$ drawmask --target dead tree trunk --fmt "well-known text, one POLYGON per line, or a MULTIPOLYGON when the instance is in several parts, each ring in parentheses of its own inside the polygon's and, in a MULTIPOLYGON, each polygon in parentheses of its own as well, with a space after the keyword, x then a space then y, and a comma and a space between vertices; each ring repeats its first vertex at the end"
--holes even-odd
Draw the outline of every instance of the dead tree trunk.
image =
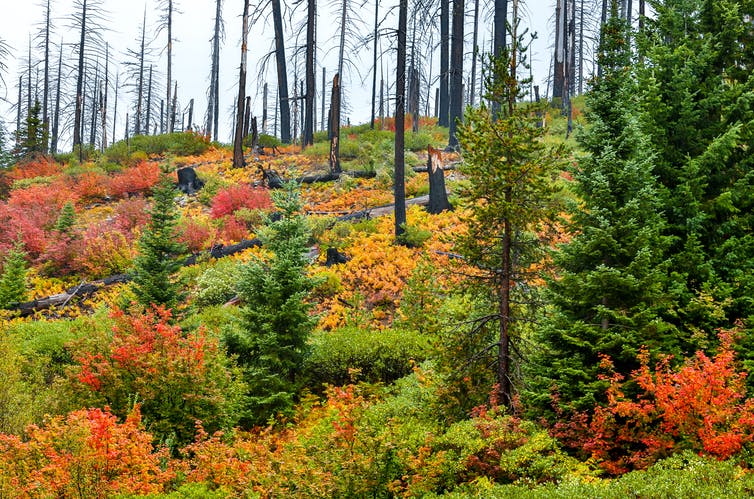
POLYGON ((399 16, 397 52, 396 85, 395 132, 394 155, 394 187, 395 221, 394 229, 396 240, 400 242, 405 231, 406 219, 405 192, 405 158, 404 154, 405 140, 405 98, 406 76, 406 54, 407 20, 408 0, 399 0, 399 16))
POLYGON ((448 200, 445 184, 445 180, 442 159, 442 152, 428 145, 427 157, 427 169, 429 181, 429 203, 427 207, 427 211, 432 214, 437 214, 447 210, 452 210, 452 207, 448 200))
POLYGON ((305 78, 306 82, 305 105, 304 113, 305 119, 303 130, 303 135, 302 146, 312 145, 314 141, 313 136, 314 132, 315 100, 315 50, 316 46, 315 35, 316 4, 315 0, 307 0, 307 37, 305 78))
POLYGON ((284 38, 280 0, 272 0, 273 21, 275 37, 278 89, 280 132, 281 141, 286 144, 290 143, 291 139, 290 114, 287 78, 287 62, 285 57, 284 38))
POLYGON ((341 169, 339 157, 340 116, 340 75, 336 74, 333 79, 333 85, 331 95, 330 122, 329 132, 330 140, 329 164, 331 173, 341 173, 341 169))
POLYGON ((249 0, 244 0, 244 7, 242 19, 242 33, 241 60, 239 76, 238 94, 234 143, 233 166, 237 168, 245 166, 245 160, 243 154, 243 126, 244 114, 243 109, 245 98, 245 92, 247 65, 247 46, 248 32, 249 0))

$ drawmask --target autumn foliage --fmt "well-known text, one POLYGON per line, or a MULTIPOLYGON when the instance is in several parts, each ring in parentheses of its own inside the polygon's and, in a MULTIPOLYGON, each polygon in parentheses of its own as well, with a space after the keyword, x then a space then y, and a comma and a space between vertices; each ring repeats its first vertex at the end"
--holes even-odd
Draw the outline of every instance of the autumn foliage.
POLYGON ((50 419, 42 426, 29 426, 24 439, 11 435, 0 435, 0 497, 110 497, 120 494, 147 494, 161 492, 174 475, 172 471, 161 466, 168 456, 166 449, 156 450, 152 443, 152 436, 142 429, 140 409, 137 405, 121 423, 108 409, 84 409, 50 419))
POLYGON ((213 199, 212 204, 211 213, 214 218, 219 218, 233 213, 240 208, 255 209, 268 209, 272 207, 272 201, 268 191, 261 188, 255 188, 249 185, 239 184, 220 190, 213 199))
MULTIPOLYGON (((733 345, 737 330, 721 330, 719 334, 720 346, 716 355, 711 357, 700 351, 677 368, 671 367, 671 357, 662 358, 652 370, 647 350, 643 350, 639 358, 642 367, 632 373, 630 381, 638 393, 634 396, 626 395, 631 386, 618 374, 609 375, 608 405, 596 407, 591 418, 579 413, 569 421, 556 424, 553 433, 567 444, 581 449, 600 462, 602 467, 612 474, 619 474, 634 469, 641 469, 668 455, 686 449, 721 459, 727 459, 742 452, 744 446, 752 441, 754 429, 754 399, 747 398, 745 387, 746 373, 737 370, 733 345)), ((608 369, 613 366, 609 358, 603 358, 603 366, 608 369)))

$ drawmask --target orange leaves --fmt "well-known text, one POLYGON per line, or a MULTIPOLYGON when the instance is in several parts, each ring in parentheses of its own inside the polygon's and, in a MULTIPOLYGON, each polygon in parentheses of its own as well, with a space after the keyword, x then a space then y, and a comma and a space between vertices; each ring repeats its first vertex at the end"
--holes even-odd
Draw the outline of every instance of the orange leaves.
POLYGON ((148 192, 158 182, 160 174, 160 168, 159 164, 155 162, 141 161, 133 167, 115 175, 110 180, 108 190, 111 197, 120 198, 130 196, 134 194, 148 192))
POLYGON ((170 469, 165 470, 160 465, 168 458, 167 449, 155 450, 152 445, 152 436, 142 430, 138 404, 121 424, 109 410, 92 409, 75 411, 66 416, 53 418, 42 427, 30 426, 27 430, 27 439, 23 441, 15 436, 0 435, 0 496, 15 497, 19 495, 34 497, 105 497, 123 494, 148 494, 162 492, 174 475, 170 469))
POLYGON ((569 422, 556 425, 554 434, 579 446, 601 462, 604 469, 613 474, 623 473, 633 468, 643 468, 674 451, 688 448, 722 459, 727 459, 739 453, 745 444, 752 441, 754 429, 754 399, 746 399, 745 374, 736 370, 733 338, 737 330, 727 331, 719 332, 720 344, 718 352, 713 358, 700 351, 675 370, 670 365, 670 358, 664 358, 651 370, 646 352, 640 356, 641 367, 632 373, 631 380, 641 391, 635 396, 627 396, 624 391, 624 383, 619 375, 612 375, 607 393, 609 401, 607 407, 596 407, 590 421, 580 414, 569 422), (585 438, 579 443, 573 439, 579 435, 585 438))

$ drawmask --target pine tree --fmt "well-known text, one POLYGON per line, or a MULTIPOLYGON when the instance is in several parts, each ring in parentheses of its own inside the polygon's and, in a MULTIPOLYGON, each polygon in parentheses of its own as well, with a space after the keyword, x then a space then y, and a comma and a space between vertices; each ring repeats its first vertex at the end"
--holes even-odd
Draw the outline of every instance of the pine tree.
POLYGON ((164 305, 168 308, 175 307, 179 300, 179 285, 171 277, 180 267, 180 262, 176 259, 187 251, 184 245, 176 241, 178 214, 175 201, 176 190, 169 176, 163 174, 159 182, 153 190, 152 208, 149 210, 150 220, 138 243, 139 254, 134 261, 133 291, 141 305, 147 307, 153 304, 164 305))
POLYGON ((304 301, 314 284, 306 274, 306 253, 309 234, 305 219, 300 213, 302 205, 295 184, 287 184, 284 189, 272 193, 275 205, 282 213, 281 219, 270 223, 260 235, 266 248, 273 254, 269 261, 253 260, 244 270, 239 286, 239 295, 246 304, 243 310, 243 331, 225 337, 229 353, 236 356, 240 365, 244 368, 249 389, 247 411, 242 420, 243 425, 260 424, 277 414, 290 412, 300 385, 300 371, 306 352, 306 341, 315 324, 315 319, 309 315, 310 306, 304 301))
POLYGON ((561 409, 586 410, 603 399, 608 382, 599 378, 601 355, 609 355, 617 371, 627 376, 639 366, 636 359, 642 344, 654 352, 677 353, 677 331, 660 319, 661 311, 667 307, 667 282, 668 264, 665 254, 670 241, 663 233, 666 225, 658 197, 658 185, 652 173, 653 157, 648 139, 641 133, 632 96, 637 95, 632 76, 627 23, 618 16, 615 1, 612 15, 604 27, 599 58, 602 75, 594 84, 587 98, 589 129, 578 138, 584 152, 573 172, 575 191, 579 199, 570 209, 568 231, 571 239, 556 252, 557 277, 547 285, 553 307, 550 317, 539 329, 535 342, 538 346, 530 371, 529 387, 533 405, 540 411, 551 407, 551 391, 555 389, 561 409))
MULTIPOLYGON (((500 59, 491 58, 486 82, 488 102, 498 102, 500 110, 497 119, 484 102, 478 109, 467 108, 465 121, 457 130, 463 156, 462 170, 468 182, 462 194, 470 214, 466 221, 469 230, 457 240, 457 249, 475 269, 476 277, 487 287, 494 309, 477 323, 474 331, 480 333, 495 322, 498 326, 495 342, 484 351, 494 351, 499 400, 508 407, 512 406, 513 398, 515 341, 521 333, 523 311, 516 303, 534 303, 523 296, 539 273, 531 267, 541 261, 548 224, 553 218, 553 187, 556 173, 562 165, 564 149, 549 147, 541 141, 544 131, 539 125, 535 105, 520 102, 526 85, 517 80, 517 68, 525 63, 525 47, 514 31, 512 35, 512 51, 505 51, 500 59)), ((476 355, 480 361, 484 356, 476 355)))
POLYGON ((17 242, 14 247, 9 250, 5 257, 0 278, 0 309, 9 309, 13 304, 25 301, 26 297, 26 275, 27 271, 26 254, 23 248, 23 243, 17 242))

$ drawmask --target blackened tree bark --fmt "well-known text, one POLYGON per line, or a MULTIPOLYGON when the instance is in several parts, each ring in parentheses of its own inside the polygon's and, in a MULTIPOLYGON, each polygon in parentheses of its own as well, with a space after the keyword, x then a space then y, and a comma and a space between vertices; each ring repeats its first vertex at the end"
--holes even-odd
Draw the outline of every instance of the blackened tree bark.
POLYGON ((78 145, 80 154, 80 161, 82 158, 81 150, 82 140, 81 133, 83 98, 84 68, 84 59, 86 35, 86 23, 88 11, 87 6, 87 0, 82 0, 80 7, 80 34, 78 52, 79 57, 78 62, 78 70, 76 91, 75 98, 74 127, 73 144, 74 150, 78 145))
POLYGON ((214 141, 218 141, 219 115, 219 65, 220 45, 223 38, 224 40, 224 23, 222 17, 222 0, 216 0, 216 8, 214 30, 212 40, 211 66, 210 81, 208 92, 208 101, 207 112, 205 118, 205 131, 214 141))
POLYGON ((449 126, 449 56, 450 34, 450 0, 440 0, 441 4, 440 25, 440 70, 439 109, 438 124, 441 126, 449 126))
POLYGON ((146 109, 145 130, 145 134, 149 135, 150 133, 151 118, 152 98, 153 67, 154 66, 150 65, 149 70, 149 74, 147 88, 147 100, 146 109))
POLYGON ((118 101, 119 81, 119 72, 116 72, 115 90, 113 112, 113 128, 112 139, 114 143, 116 140, 116 134, 117 112, 118 101))
POLYGON ((316 11, 316 0, 307 0, 307 34, 305 80, 306 78, 305 111, 305 120, 304 124, 302 146, 313 145, 315 106, 315 53, 316 44, 315 35, 316 11))
POLYGON ((51 153, 56 154, 57 152, 59 129, 60 107, 62 79, 62 57, 63 43, 61 38, 59 53, 59 56, 57 73, 56 88, 55 109, 53 119, 51 140, 50 149, 51 153))
POLYGON ((394 162, 394 200, 395 234, 396 240, 400 242, 405 231, 406 217, 405 194, 405 158, 404 154, 405 140, 405 109, 406 63, 407 17, 408 0, 399 0, 399 17, 397 49, 396 90, 394 162))
POLYGON ((555 18, 556 23, 554 56, 553 61, 553 90, 552 94, 554 98, 562 98, 564 89, 566 60, 567 28, 567 0, 557 0, 555 18))
POLYGON ((427 168, 429 180, 429 203, 427 206, 427 211, 432 214, 437 214, 447 210, 452 210, 452 206, 448 200, 443 167, 441 159, 441 152, 428 145, 427 156, 427 168))
POLYGON ((241 61, 239 75, 238 95, 236 111, 236 118, 233 154, 233 166, 238 168, 245 166, 245 160, 243 154, 243 132, 245 91, 247 67, 247 51, 249 4, 249 0, 243 0, 244 6, 242 20, 242 32, 241 61))
POLYGON ((472 62, 469 86, 469 105, 474 106, 475 102, 476 74, 477 59, 479 55, 478 38, 478 29, 479 7, 479 0, 474 0, 474 21, 473 28, 472 51, 472 62))
POLYGON ((464 44, 464 25, 465 19, 464 0, 454 0, 453 5, 453 28, 451 42, 450 89, 449 142, 448 147, 452 149, 458 149, 458 141, 456 136, 457 122, 462 119, 463 97, 463 66, 464 44))
POLYGON ((46 9, 44 35, 44 72, 43 95, 43 126, 45 131, 44 135, 44 151, 48 152, 48 141, 50 126, 48 98, 50 94, 50 79, 49 75, 50 57, 50 42, 51 20, 51 15, 50 0, 46 0, 46 9))
MULTIPOLYGON (((173 0, 162 0, 160 5, 162 11, 162 15, 158 29, 158 33, 164 30, 167 32, 166 54, 167 58, 166 67, 166 98, 165 102, 170 106, 170 102, 175 100, 175 95, 171 96, 171 91, 173 86, 172 75, 172 60, 173 38, 172 34, 173 20, 173 15, 176 11, 176 2, 173 0)), ((167 133, 172 133, 175 122, 175 114, 168 112, 166 118, 167 122, 165 126, 167 133)))
POLYGON ((278 89, 278 96, 280 113, 279 117, 280 127, 280 138, 283 143, 290 143, 291 137, 290 111, 287 78, 287 63, 285 58, 284 37, 280 0, 271 0, 273 17, 274 33, 275 37, 278 89))
POLYGON ((331 103, 329 119, 329 131, 330 145, 329 162, 330 172, 334 174, 341 174, 341 168, 339 158, 340 117, 340 75, 336 74, 333 79, 333 85, 331 93, 331 103))
POLYGON ((374 129, 374 125, 376 117, 375 115, 376 99, 377 65, 378 55, 378 27, 379 5, 379 0, 375 0, 375 8, 373 40, 373 75, 372 88, 371 113, 370 128, 374 129))
POLYGON ((142 132, 142 122, 143 106, 142 106, 144 91, 144 64, 145 50, 146 28, 146 5, 143 14, 143 20, 139 55, 138 60, 138 72, 137 95, 135 119, 135 135, 140 135, 142 132))

